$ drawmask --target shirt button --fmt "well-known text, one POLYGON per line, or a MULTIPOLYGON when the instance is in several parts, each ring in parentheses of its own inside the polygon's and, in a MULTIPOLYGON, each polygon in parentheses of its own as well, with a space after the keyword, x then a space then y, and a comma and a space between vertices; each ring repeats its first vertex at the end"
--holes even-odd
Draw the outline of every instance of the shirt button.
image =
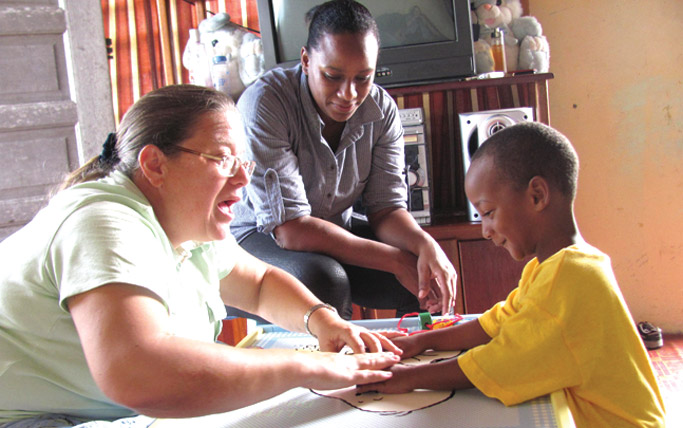
POLYGON ((332 196, 331 192, 330 194, 329 192, 326 196, 327 198, 331 198, 332 196))

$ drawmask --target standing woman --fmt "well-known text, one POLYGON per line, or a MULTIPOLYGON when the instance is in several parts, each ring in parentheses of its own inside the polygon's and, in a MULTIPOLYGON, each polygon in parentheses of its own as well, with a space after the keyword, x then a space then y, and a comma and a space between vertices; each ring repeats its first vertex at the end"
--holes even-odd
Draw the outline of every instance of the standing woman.
POLYGON ((423 231, 406 208, 406 186, 404 178, 403 132, 396 104, 386 91, 373 83, 379 48, 379 36, 376 22, 366 8, 353 0, 332 0, 314 8, 305 15, 309 26, 307 45, 301 48, 301 63, 292 69, 274 69, 264 75, 243 93, 237 105, 245 120, 248 154, 257 164, 252 183, 246 188, 244 200, 236 206, 232 230, 241 246, 254 255, 294 274, 321 299, 336 306, 343 317, 351 318, 351 302, 378 309, 398 309, 399 314, 418 310, 422 305, 432 312, 447 311, 454 305, 456 272, 436 241, 423 231), (352 207, 360 199, 369 221, 358 221, 352 207))
POLYGON ((255 165, 244 156, 243 126, 232 99, 213 89, 188 85, 167 86, 145 95, 127 112, 116 135, 110 134, 102 153, 69 178, 62 189, 30 223, 0 244, 0 400, 0 427, 64 426, 94 419, 114 419, 137 414, 165 417, 185 417, 226 411, 252 404, 294 387, 337 388, 385 378, 391 374, 382 370, 398 359, 391 353, 363 354, 364 348, 379 352, 383 347, 401 353, 385 338, 347 323, 326 307, 293 277, 252 257, 237 245, 229 231, 233 208, 255 165), (227 303, 267 318, 290 330, 313 332, 324 351, 338 351, 345 343, 352 347, 357 355, 270 350, 240 349, 215 343, 227 303))

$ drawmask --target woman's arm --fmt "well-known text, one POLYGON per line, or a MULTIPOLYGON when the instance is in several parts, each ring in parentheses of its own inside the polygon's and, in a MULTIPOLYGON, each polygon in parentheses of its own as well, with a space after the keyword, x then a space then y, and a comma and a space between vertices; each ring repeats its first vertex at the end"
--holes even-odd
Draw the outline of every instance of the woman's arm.
MULTIPOLYGON (((297 279, 283 270, 265 263, 248 253, 240 247, 236 247, 236 264, 230 274, 221 281, 221 294, 225 303, 258 315, 290 331, 305 332, 304 316, 312 307, 323 302, 316 297, 297 279)), ((400 354, 400 350, 384 336, 354 325, 343 320, 333 311, 322 308, 312 313, 309 320, 309 329, 318 337, 322 351, 338 351, 345 345, 350 346, 355 353, 363 353, 367 349, 373 353, 384 349, 400 354)))
POLYGON ((417 260, 415 264, 419 281, 420 299, 428 299, 428 308, 433 312, 441 310, 445 314, 453 308, 455 303, 457 274, 453 266, 437 242, 417 224, 413 217, 407 210, 389 208, 369 215, 368 219, 376 235, 385 243, 415 255, 417 260))
POLYGON ((272 350, 240 349, 220 344, 202 342, 175 336, 171 333, 167 311, 156 295, 143 288, 125 284, 109 284, 70 298, 68 305, 79 335, 90 370, 97 384, 108 397, 122 405, 151 416, 164 417, 187 417, 227 411, 249 405, 276 395, 296 386, 322 389, 343 387, 359 383, 376 382, 387 378, 391 373, 381 370, 395 363, 398 357, 389 353, 346 355, 322 352, 306 353, 289 350, 272 350))
POLYGON ((394 274, 404 287, 417 296, 418 290, 417 258, 412 254, 389 244, 359 237, 339 226, 325 220, 310 216, 303 216, 287 222, 275 228, 274 233, 277 242, 281 247, 289 250, 314 252, 327 255, 342 263, 372 269, 388 272, 394 274))

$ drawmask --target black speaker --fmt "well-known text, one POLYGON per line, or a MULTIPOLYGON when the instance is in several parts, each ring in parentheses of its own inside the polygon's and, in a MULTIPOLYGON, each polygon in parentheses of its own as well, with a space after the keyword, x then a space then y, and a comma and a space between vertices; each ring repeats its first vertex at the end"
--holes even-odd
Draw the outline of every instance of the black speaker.
MULTIPOLYGON (((483 111, 459 114, 459 119, 461 134, 462 155, 463 163, 463 171, 466 173, 469 167, 471 158, 481 143, 498 131, 516 123, 534 120, 533 109, 529 107, 515 108, 483 111)), ((470 221, 480 221, 479 216, 471 202, 468 202, 468 216, 470 221)))

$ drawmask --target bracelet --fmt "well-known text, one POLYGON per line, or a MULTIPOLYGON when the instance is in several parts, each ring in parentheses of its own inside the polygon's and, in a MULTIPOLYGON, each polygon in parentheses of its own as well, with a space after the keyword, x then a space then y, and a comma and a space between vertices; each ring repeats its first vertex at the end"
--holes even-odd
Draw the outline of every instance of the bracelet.
POLYGON ((336 315, 338 313, 335 307, 329 304, 325 303, 321 303, 315 305, 308 310, 304 316, 304 324, 306 333, 307 333, 317 339, 317 336, 310 331, 309 325, 309 321, 312 314, 316 311, 323 308, 333 311, 336 315))

